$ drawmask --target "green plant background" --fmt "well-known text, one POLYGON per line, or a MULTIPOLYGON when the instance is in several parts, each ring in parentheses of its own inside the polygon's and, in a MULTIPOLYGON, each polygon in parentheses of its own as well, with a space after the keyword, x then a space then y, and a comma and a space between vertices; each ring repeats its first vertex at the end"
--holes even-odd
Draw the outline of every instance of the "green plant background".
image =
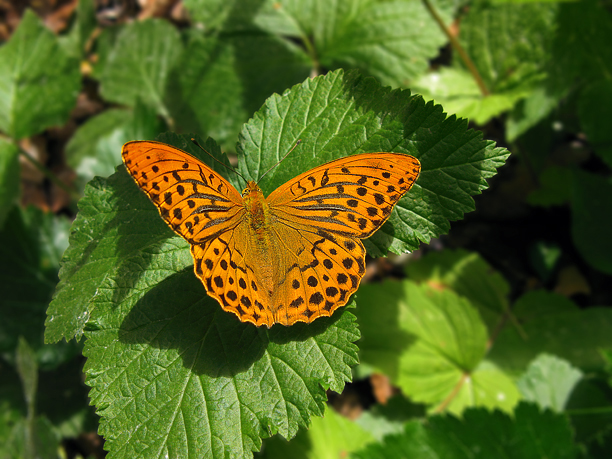
POLYGON ((24 10, 18 25, 0 49, 0 363, 0 458, 103 457, 102 449, 73 451, 74 440, 96 431, 109 458, 201 457, 508 458, 607 458, 612 454, 612 288, 612 182, 612 15, 609 1, 562 2, 367 0, 313 1, 182 0, 188 19, 177 23, 167 17, 104 23, 90 1, 80 0, 65 30, 55 34, 44 25, 41 11, 24 10), (234 167, 247 179, 257 180, 301 139, 300 146, 259 183, 265 194, 304 171, 334 159, 362 152, 391 151, 415 155, 422 163, 422 175, 379 231, 365 242, 369 258, 367 279, 346 307, 311 324, 258 329, 222 311, 194 276, 189 245, 169 229, 120 164, 120 148, 125 141, 154 139, 182 148, 204 161, 241 189, 244 181, 209 158, 189 142, 193 136, 218 160, 234 167), (49 196, 61 188, 71 199, 56 213, 23 204, 23 161, 32 162, 44 173, 49 196), (359 404, 359 414, 350 416, 330 400, 346 400, 351 389, 380 375, 387 377, 394 396, 359 404), (52 156, 45 164, 30 156, 27 144, 44 141, 74 175, 70 181, 54 173, 52 156), (80 119, 75 113, 82 97, 95 99, 101 108, 80 119), (50 140, 61 126, 72 128, 61 145, 50 140))

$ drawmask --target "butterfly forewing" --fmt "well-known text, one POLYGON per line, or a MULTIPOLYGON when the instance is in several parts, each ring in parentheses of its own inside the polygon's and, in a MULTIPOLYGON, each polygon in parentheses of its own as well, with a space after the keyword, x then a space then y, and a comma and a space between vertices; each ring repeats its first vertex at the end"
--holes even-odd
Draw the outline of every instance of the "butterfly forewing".
POLYGON ((415 157, 394 153, 366 153, 339 159, 315 168, 291 180, 274 191, 267 200, 275 215, 281 220, 296 221, 335 233, 358 238, 367 238, 387 220, 394 206, 404 194, 408 192, 420 173, 420 163, 415 157))
POLYGON ((241 219, 240 214, 245 212, 242 202, 242 198, 235 188, 221 176, 203 163, 182 150, 162 143, 150 141, 133 141, 125 144, 122 151, 122 158, 130 174, 158 208, 161 216, 172 229, 192 244, 197 244, 233 228, 241 219))

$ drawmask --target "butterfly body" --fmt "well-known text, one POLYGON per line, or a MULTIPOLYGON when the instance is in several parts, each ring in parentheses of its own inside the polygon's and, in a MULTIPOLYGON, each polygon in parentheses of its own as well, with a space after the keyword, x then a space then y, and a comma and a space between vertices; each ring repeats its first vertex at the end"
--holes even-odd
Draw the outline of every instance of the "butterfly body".
POLYGON ((266 198, 257 184, 250 180, 241 194, 222 177, 205 164, 179 149, 162 143, 132 141, 124 145, 122 155, 125 165, 136 182, 151 199, 168 225, 191 244, 195 274, 203 283, 209 295, 217 300, 224 310, 234 313, 242 321, 269 327, 276 323, 290 325, 298 321, 310 322, 318 317, 329 316, 339 307, 345 304, 356 289, 365 272, 365 249, 360 239, 368 237, 386 221, 396 203, 410 188, 419 175, 421 165, 415 157, 396 153, 365 153, 342 158, 317 167, 285 183, 266 198))

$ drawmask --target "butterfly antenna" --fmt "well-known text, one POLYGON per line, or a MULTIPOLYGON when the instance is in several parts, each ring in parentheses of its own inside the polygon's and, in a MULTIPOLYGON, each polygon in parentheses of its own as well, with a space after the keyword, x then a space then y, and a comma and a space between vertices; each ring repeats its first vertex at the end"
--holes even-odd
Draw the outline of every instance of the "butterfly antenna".
POLYGON ((235 169, 228 166, 214 157, 214 156, 201 146, 195 138, 191 138, 191 141, 206 153, 215 161, 220 164, 227 169, 235 173, 239 176, 246 182, 248 182, 248 180, 241 174, 235 169))
POLYGON ((294 146, 276 163, 271 167, 258 179, 257 183, 259 183, 268 173, 282 162, 301 142, 301 138, 300 140, 297 140, 294 146))

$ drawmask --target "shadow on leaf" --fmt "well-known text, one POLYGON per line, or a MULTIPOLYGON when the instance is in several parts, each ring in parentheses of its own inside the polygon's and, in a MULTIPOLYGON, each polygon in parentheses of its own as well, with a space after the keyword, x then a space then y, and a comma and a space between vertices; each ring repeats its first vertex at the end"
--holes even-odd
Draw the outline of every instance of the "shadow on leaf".
POLYGON ((249 323, 242 323, 233 314, 223 311, 215 300, 207 296, 203 287, 190 269, 172 276, 161 282, 135 302, 121 324, 118 337, 122 343, 147 345, 160 349, 176 349, 183 360, 183 365, 198 375, 205 374, 211 377, 231 377, 249 370, 255 362, 263 358, 271 343, 285 345, 307 340, 326 332, 329 327, 341 318, 342 314, 336 314, 331 318, 319 319, 310 325, 298 324, 291 327, 276 325, 271 329, 258 328, 249 323))

